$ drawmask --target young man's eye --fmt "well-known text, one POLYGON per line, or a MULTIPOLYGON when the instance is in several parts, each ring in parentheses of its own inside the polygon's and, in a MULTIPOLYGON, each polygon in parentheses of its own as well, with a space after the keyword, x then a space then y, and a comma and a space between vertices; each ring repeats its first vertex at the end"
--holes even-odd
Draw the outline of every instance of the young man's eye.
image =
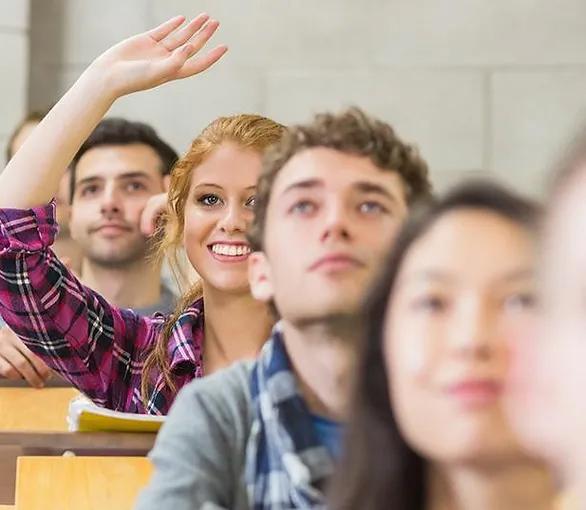
POLYGON ((364 201, 359 206, 359 211, 364 214, 380 214, 385 213, 389 210, 387 208, 378 202, 374 201, 364 201))
POLYGON ((213 207, 218 205, 221 204, 221 198, 214 194, 206 194, 198 198, 198 202, 201 204, 206 207, 213 207))
POLYGON ((310 201, 306 200, 300 200, 292 205, 289 210, 290 213, 304 215, 310 214, 314 212, 317 208, 316 204, 310 201))

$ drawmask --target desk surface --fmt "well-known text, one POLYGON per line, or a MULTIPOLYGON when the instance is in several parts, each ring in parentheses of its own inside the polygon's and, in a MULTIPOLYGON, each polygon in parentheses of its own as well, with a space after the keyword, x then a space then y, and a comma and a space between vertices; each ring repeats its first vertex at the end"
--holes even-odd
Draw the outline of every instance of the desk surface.
POLYGON ((41 455, 46 456, 60 456, 67 451, 71 451, 80 456, 146 456, 154 444, 156 434, 146 433, 50 433, 28 432, 0 432, 0 504, 10 504, 14 502, 17 458, 21 456, 41 455))
POLYGON ((128 457, 20 457, 18 463, 16 489, 16 507, 20 510, 99 510, 107 509, 131 510, 139 492, 148 482, 153 468, 147 458, 128 457))
POLYGON ((67 424, 66 420, 70 400, 79 393, 73 388, 48 388, 42 389, 24 388, 2 387, 0 391, 0 431, 67 431, 67 424))

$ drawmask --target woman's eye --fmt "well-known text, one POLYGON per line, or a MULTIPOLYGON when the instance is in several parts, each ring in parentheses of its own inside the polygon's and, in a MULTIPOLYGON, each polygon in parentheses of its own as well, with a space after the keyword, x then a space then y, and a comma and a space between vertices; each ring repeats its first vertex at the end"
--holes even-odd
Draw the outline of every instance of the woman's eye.
POLYGON ((359 204, 359 212, 366 214, 379 214, 387 212, 387 208, 381 204, 377 202, 373 201, 367 201, 359 204))
POLYGON ((415 300, 414 304, 414 308, 417 310, 435 313, 440 312, 446 309, 448 304, 446 300, 439 296, 425 296, 415 300))
POLYGON ((297 202, 290 208, 289 212, 296 214, 306 215, 311 213, 315 211, 316 206, 313 202, 306 200, 302 200, 297 202))
POLYGON ((246 207, 253 208, 256 206, 256 196, 252 196, 246 201, 245 205, 246 207))
POLYGON ((211 194, 201 196, 198 200, 198 202, 205 206, 209 207, 213 207, 217 205, 221 202, 221 200, 217 195, 211 194))

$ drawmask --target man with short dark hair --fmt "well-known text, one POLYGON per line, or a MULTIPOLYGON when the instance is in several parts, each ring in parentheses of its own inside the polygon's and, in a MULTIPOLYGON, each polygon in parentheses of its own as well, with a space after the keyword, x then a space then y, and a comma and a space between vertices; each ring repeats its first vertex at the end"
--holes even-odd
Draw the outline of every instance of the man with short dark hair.
POLYGON ((188 386, 180 393, 151 455, 156 471, 150 487, 142 495, 137 508, 144 510, 166 506, 176 509, 201 508, 259 509, 324 507, 323 489, 339 453, 355 350, 361 334, 359 310, 364 296, 412 203, 431 196, 426 166, 414 149, 400 140, 390 126, 354 108, 336 115, 319 115, 309 124, 291 128, 288 134, 267 156, 257 190, 255 217, 250 237, 254 252, 250 256, 250 286, 256 298, 271 303, 280 319, 257 361, 252 364, 241 363, 188 386))
POLYGON ((117 306, 133 309, 142 315, 149 315, 157 311, 170 312, 175 298, 169 289, 161 285, 160 278, 161 267, 150 259, 152 239, 145 237, 140 228, 141 215, 148 200, 153 196, 167 191, 170 172, 177 158, 175 151, 159 137, 151 127, 145 124, 116 118, 102 120, 77 153, 71 166, 71 234, 81 247, 83 254, 81 277, 85 285, 95 290, 117 306))
MULTIPOLYGON (((110 118, 102 120, 79 150, 70 168, 70 187, 71 209, 69 223, 70 235, 78 244, 82 253, 80 276, 84 284, 96 291, 116 306, 133 309, 140 315, 150 315, 158 311, 168 313, 174 308, 175 297, 171 290, 161 282, 161 265, 150 258, 153 240, 142 233, 140 227, 141 215, 149 198, 166 191, 170 172, 177 158, 175 151, 159 137, 153 128, 145 124, 118 118, 110 118)), ((4 337, 0 343, 0 376, 15 379, 25 379, 32 385, 41 387, 51 372, 10 330, 0 332, 4 337)))

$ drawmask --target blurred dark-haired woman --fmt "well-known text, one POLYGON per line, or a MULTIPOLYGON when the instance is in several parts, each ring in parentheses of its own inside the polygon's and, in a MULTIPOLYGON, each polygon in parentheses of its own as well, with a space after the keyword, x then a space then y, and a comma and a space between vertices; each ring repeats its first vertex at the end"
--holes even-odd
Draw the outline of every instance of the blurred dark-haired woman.
POLYGON ((366 338, 363 345, 345 451, 332 491, 331 509, 391 510, 537 510, 554 508, 555 489, 546 468, 523 451, 513 433, 503 409, 509 358, 508 350, 517 333, 534 319, 534 236, 538 213, 537 206, 491 183, 467 183, 417 213, 405 225, 365 309, 366 338))

